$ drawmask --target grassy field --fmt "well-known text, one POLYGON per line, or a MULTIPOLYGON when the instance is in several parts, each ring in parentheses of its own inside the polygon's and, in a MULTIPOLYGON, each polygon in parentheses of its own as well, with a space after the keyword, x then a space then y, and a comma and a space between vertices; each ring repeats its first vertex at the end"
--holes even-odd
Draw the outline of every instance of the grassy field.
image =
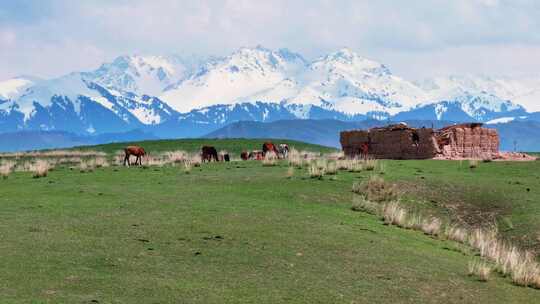
MULTIPOLYGON (((84 173, 66 166, 56 167, 47 177, 34 179, 29 172, 16 172, 0 182, 0 270, 0 303, 538 303, 540 290, 516 286, 507 278, 494 274, 487 283, 467 275, 468 262, 479 258, 454 242, 438 240, 416 231, 382 225, 378 216, 351 211, 351 187, 354 182, 366 180, 374 171, 354 173, 341 171, 335 177, 309 178, 305 169, 297 169, 291 179, 286 177, 288 166, 283 162, 271 167, 263 167, 259 161, 203 164, 186 175, 179 166, 141 168, 107 167, 84 173)), ((480 163, 476 169, 469 169, 467 162, 439 161, 383 161, 383 178, 396 183, 406 203, 476 226, 495 219, 504 236, 529 248, 538 248, 540 225, 540 162, 518 163, 480 163)), ((189 141, 183 147, 146 143, 150 151, 174 150, 200 146, 202 141, 189 141)), ((232 151, 242 150, 238 143, 222 141, 214 146, 232 151)), ((114 152, 121 146, 101 146, 102 151, 114 152)), ((294 145, 298 148, 310 150, 317 147, 294 145)))

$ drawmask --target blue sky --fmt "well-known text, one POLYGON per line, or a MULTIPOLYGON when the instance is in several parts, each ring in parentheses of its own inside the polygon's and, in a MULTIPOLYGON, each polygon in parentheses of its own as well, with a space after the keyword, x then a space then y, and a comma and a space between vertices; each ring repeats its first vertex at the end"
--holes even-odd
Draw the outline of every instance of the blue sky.
POLYGON ((334 1, 285 0, 265 1, 245 0, 199 1, 147 0, 91 1, 47 0, 1 0, 0 8, 0 80, 22 74, 46 77, 53 77, 76 70, 89 70, 122 54, 185 54, 224 55, 240 47, 262 45, 269 48, 285 47, 301 53, 310 59, 345 46, 349 47, 364 56, 387 64, 395 74, 414 79, 447 74, 540 75, 540 1, 530 0, 423 0, 334 1))

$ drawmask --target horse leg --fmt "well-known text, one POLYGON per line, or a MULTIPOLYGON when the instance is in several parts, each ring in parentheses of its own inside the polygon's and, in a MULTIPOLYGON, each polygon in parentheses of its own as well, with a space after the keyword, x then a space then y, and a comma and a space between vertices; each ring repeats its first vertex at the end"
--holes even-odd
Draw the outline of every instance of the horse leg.
POLYGON ((125 155, 124 162, 124 166, 125 166, 127 162, 127 166, 129 167, 130 165, 129 159, 129 155, 127 152, 125 155))

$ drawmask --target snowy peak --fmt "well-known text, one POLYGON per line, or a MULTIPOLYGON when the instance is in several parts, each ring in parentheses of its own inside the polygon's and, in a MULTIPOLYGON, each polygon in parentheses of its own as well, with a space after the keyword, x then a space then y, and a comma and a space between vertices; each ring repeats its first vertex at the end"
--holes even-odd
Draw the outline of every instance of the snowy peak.
POLYGON ((0 83, 0 99, 15 99, 22 95, 26 89, 30 87, 40 80, 38 78, 21 76, 1 82, 0 83))
POLYGON ((382 76, 391 74, 390 70, 382 64, 378 62, 361 57, 358 54, 347 48, 342 48, 340 50, 319 58, 311 64, 311 70, 317 70, 322 69, 327 72, 344 72, 353 75, 370 74, 382 76))
POLYGON ((85 78, 108 88, 126 92, 133 92, 137 94, 142 94, 159 95, 169 86, 191 75, 200 65, 200 61, 195 58, 186 59, 176 56, 143 56, 135 55, 133 56, 123 56, 116 58, 113 62, 104 64, 99 68, 93 72, 85 73, 85 78))

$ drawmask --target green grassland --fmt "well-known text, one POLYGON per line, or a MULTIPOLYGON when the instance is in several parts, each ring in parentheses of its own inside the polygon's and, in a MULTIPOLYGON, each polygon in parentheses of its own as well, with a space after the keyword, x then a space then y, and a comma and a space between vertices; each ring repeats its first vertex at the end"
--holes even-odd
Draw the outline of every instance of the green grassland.
MULTIPOLYGON (((304 169, 297 169, 292 178, 286 178, 287 164, 282 162, 272 167, 264 167, 257 161, 240 162, 204 164, 186 175, 180 167, 108 167, 85 173, 67 166, 56 167, 46 178, 33 179, 31 173, 17 172, 0 181, 0 303, 539 303, 540 290, 516 286, 508 279, 495 274, 487 283, 467 275, 467 264, 477 257, 455 243, 426 236, 420 232, 383 225, 377 216, 351 210, 351 187, 354 182, 366 180, 374 171, 355 173, 340 171, 335 178, 310 179, 304 169)), ((481 163, 473 170, 465 162, 431 161, 383 161, 383 175, 386 180, 396 183, 403 194, 404 202, 450 218, 458 218, 471 225, 481 225, 488 221, 496 221, 503 235, 527 248, 538 249, 540 226, 540 162, 499 162, 481 163)), ((261 141, 228 140, 147 141, 143 144, 151 152, 181 149, 195 151, 203 143, 236 152, 259 147, 261 141)), ((125 145, 118 144, 91 148, 113 153, 125 145)), ((322 148, 305 144, 289 143, 298 149, 315 151, 322 148)))

